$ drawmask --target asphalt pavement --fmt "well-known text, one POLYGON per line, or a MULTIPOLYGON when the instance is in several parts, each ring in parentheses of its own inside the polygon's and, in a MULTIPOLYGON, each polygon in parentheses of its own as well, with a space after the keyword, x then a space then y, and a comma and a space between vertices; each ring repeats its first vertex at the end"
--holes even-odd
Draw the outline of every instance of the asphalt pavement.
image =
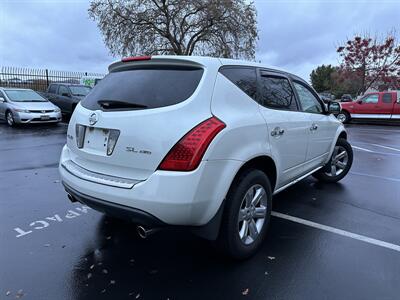
POLYGON ((61 184, 57 169, 60 152, 66 140, 66 125, 8 127, 0 122, 0 299, 240 299, 399 299, 400 291, 400 126, 348 125, 349 139, 354 149, 354 162, 351 172, 338 184, 322 184, 310 177, 282 192, 274 198, 273 216, 267 238, 260 251, 251 259, 240 262, 225 259, 215 252, 211 244, 184 232, 172 231, 160 232, 143 241, 136 236, 135 225, 109 218, 80 204, 70 203, 61 184))

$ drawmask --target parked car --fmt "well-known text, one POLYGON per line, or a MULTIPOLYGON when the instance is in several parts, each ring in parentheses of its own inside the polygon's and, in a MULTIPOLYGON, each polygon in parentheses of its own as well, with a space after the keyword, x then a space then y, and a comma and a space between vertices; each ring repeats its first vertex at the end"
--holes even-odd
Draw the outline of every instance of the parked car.
POLYGON ((318 94, 323 102, 326 103, 330 102, 335 100, 335 99, 334 95, 333 95, 329 93, 323 92, 318 94))
POLYGON ((341 103, 342 111, 336 116, 341 122, 346 123, 353 119, 364 119, 387 120, 400 120, 400 91, 387 91, 385 92, 378 92, 365 94, 363 97, 355 101, 347 103, 341 103))
POLYGON ((352 102, 353 100, 352 96, 349 94, 343 94, 340 101, 343 102, 352 102))
POLYGON ((89 94, 92 88, 89 86, 76 84, 64 83, 53 83, 49 85, 46 93, 42 93, 47 99, 56 105, 60 108, 63 114, 68 114, 68 115, 72 114, 76 106, 85 96, 89 94))
POLYGON ((44 98, 36 92, 30 89, 8 88, 0 88, 0 118, 5 120, 9 126, 14 126, 15 124, 30 123, 56 123, 61 121, 61 112, 59 108, 44 98))
POLYGON ((144 238, 161 228, 172 226, 185 226, 202 237, 213 240, 229 255, 236 258, 245 258, 255 253, 264 239, 271 215, 272 196, 311 174, 323 182, 337 182, 347 174, 352 164, 353 154, 343 125, 331 114, 340 112, 340 104, 333 102, 326 108, 314 90, 303 80, 296 76, 255 63, 218 58, 174 56, 157 56, 124 59, 110 66, 110 72, 76 108, 69 123, 67 143, 62 150, 59 169, 63 183, 71 201, 78 201, 102 212, 136 222, 139 235, 144 238))

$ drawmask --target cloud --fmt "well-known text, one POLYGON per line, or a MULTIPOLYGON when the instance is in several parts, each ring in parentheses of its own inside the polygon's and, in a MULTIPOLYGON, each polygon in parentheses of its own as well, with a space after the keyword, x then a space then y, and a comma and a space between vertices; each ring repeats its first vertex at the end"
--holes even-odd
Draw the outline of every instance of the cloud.
MULTIPOLYGON (((335 51, 337 44, 356 33, 368 31, 372 34, 384 34, 397 27, 400 8, 400 2, 391 0, 372 1, 362 0, 319 0, 255 0, 258 13, 259 42, 256 59, 270 66, 274 66, 295 73, 308 80, 311 70, 321 64, 337 64, 338 57, 335 51)), ((89 0, 12 0, 0 0, 0 66, 17 66, 106 73, 109 64, 117 59, 111 56, 103 41, 95 22, 88 18, 87 10, 89 6, 89 0)))
POLYGON ((314 1, 310 0, 288 1, 269 1, 255 0, 258 13, 258 23, 260 37, 257 54, 257 59, 264 63, 273 65, 297 74, 307 80, 312 69, 321 64, 337 64, 336 46, 356 33, 368 32, 382 35, 398 27, 398 11, 400 11, 400 2, 394 1, 345 1, 341 0, 331 1, 314 1))

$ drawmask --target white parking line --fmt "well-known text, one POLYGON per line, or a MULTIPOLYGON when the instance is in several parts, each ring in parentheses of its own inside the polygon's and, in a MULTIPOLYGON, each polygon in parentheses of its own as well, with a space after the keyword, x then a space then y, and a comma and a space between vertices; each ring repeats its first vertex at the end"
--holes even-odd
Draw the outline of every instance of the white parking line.
POLYGON ((398 245, 371 238, 361 235, 329 226, 317 223, 288 215, 273 211, 271 214, 272 216, 298 223, 315 228, 333 233, 350 238, 371 244, 385 248, 400 252, 400 246, 398 245))
POLYGON ((374 152, 374 151, 367 149, 352 145, 352 148, 359 150, 365 151, 368 152, 372 152, 370 153, 374 152))
POLYGON ((374 178, 386 180, 390 181, 399 182, 400 182, 400 179, 396 178, 375 175, 363 173, 350 171, 350 174, 361 176, 364 176, 374 178))
POLYGON ((369 144, 377 147, 379 147, 391 150, 400 152, 400 149, 387 146, 376 144, 369 144))

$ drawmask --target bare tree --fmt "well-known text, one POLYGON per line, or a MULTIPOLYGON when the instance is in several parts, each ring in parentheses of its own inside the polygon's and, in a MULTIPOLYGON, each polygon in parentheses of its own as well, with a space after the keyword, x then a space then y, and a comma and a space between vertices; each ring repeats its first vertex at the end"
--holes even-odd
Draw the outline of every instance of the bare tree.
POLYGON ((122 56, 144 54, 148 55, 161 54, 192 55, 205 55, 236 58, 254 59, 256 42, 258 37, 256 18, 256 10, 254 4, 244 0, 105 0, 93 0, 90 5, 89 16, 96 22, 104 37, 105 43, 113 55, 118 55, 122 56))

